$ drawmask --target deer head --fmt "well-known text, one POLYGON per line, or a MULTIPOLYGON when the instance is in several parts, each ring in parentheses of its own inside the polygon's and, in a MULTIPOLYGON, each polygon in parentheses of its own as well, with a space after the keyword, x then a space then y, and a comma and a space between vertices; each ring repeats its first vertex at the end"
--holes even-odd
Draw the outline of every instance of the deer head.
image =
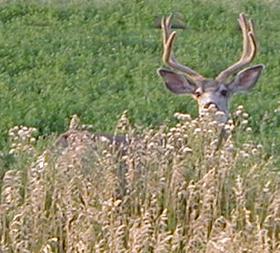
POLYGON ((238 20, 243 34, 243 52, 239 61, 224 70, 214 79, 210 79, 206 78, 190 68, 179 63, 177 61, 172 51, 173 46, 176 34, 176 32, 171 30, 171 16, 162 19, 161 26, 163 34, 163 63, 172 69, 159 68, 158 74, 163 77, 168 90, 177 95, 183 95, 190 94, 198 102, 199 110, 199 115, 203 115, 210 107, 215 107, 216 110, 224 114, 222 121, 226 122, 229 117, 229 100, 233 94, 242 91, 247 91, 254 87, 262 72, 264 65, 256 65, 248 68, 244 68, 251 63, 255 56, 257 49, 255 32, 253 22, 247 19, 245 15, 241 13, 238 20), (233 75, 233 79, 229 80, 233 75))

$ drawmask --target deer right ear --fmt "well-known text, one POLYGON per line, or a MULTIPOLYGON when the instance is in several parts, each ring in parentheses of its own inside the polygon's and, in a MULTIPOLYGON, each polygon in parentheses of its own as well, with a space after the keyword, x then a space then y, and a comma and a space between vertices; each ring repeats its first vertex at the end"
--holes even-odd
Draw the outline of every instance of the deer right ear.
POLYGON ((180 95, 189 94, 193 93, 196 88, 194 84, 193 84, 188 80, 181 74, 176 73, 170 70, 164 69, 163 70, 162 68, 157 71, 160 76, 163 77, 166 86, 168 90, 177 95, 180 95))

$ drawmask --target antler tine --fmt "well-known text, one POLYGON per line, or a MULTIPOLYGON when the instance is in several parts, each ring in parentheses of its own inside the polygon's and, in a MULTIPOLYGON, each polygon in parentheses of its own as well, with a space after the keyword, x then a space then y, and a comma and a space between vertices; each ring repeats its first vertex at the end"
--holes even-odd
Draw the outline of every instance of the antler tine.
POLYGON ((241 28, 242 26, 243 40, 243 53, 241 57, 241 58, 245 59, 247 58, 249 62, 247 63, 249 63, 252 61, 256 54, 257 49, 256 42, 256 38, 254 24, 252 20, 247 20, 245 15, 242 13, 241 12, 239 21, 241 28))
POLYGON ((258 49, 257 46, 257 42, 255 30, 255 25, 253 21, 254 20, 249 20, 249 26, 250 28, 249 37, 251 37, 251 40, 253 44, 252 51, 250 56, 252 59, 253 60, 256 55, 258 49))
POLYGON ((176 34, 176 32, 171 30, 171 23, 172 15, 171 15, 167 17, 168 18, 163 17, 161 23, 162 32, 163 36, 163 56, 162 58, 164 63, 172 68, 188 75, 191 79, 196 80, 204 80, 205 78, 190 68, 181 64, 177 62, 176 58, 175 58, 172 50, 176 34))
POLYGON ((230 75, 234 74, 241 69, 248 65, 253 60, 255 56, 257 51, 256 38, 254 26, 253 22, 250 20, 248 21, 244 13, 241 13, 238 20, 242 31, 243 37, 243 52, 239 61, 229 67, 223 71, 217 76, 216 80, 221 82, 227 79, 230 75))
POLYGON ((165 45, 172 31, 171 30, 171 20, 173 16, 172 14, 166 18, 164 16, 161 21, 161 27, 163 31, 163 45, 165 45))

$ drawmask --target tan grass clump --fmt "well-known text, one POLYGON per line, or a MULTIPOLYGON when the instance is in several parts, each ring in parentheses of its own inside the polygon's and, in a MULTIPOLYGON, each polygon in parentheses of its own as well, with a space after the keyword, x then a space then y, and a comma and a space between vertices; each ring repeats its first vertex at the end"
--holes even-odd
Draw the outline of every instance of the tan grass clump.
MULTIPOLYGON (((140 131, 130 126, 126 114, 122 115, 114 134, 123 134, 122 138, 96 135, 82 128, 76 116, 71 122, 71 128, 63 134, 44 152, 36 156, 30 165, 18 170, 7 171, 2 181, 0 210, 1 214, 0 231, 2 252, 85 252, 140 253, 153 252, 157 253, 180 252, 234 253, 249 252, 259 253, 268 252, 280 252, 280 193, 278 176, 274 169, 273 157, 268 159, 261 145, 254 141, 248 122, 248 116, 240 106, 235 114, 235 124, 231 120, 225 126, 213 121, 209 116, 202 119, 193 119, 188 115, 176 113, 178 124, 173 127, 161 126, 156 129, 147 129, 140 131), (243 144, 234 141, 239 138, 243 139, 243 144)), ((17 152, 11 152, 18 160, 17 152)))

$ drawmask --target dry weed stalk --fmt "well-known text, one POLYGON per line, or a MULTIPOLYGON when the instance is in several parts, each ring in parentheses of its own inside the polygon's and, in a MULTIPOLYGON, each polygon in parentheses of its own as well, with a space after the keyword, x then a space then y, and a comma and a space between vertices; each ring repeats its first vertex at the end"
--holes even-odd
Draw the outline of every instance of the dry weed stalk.
MULTIPOLYGON (((163 125, 157 129, 148 129, 140 131, 130 126, 126 114, 122 115, 115 132, 125 134, 123 138, 101 136, 82 129, 77 118, 71 122, 71 129, 60 136, 48 150, 37 156, 36 147, 32 155, 37 157, 30 166, 26 166, 20 170, 7 171, 2 181, 0 210, 1 214, 0 230, 1 236, 1 251, 6 252, 121 252, 125 253, 172 252, 176 253, 185 252, 230 253, 253 252, 279 252, 280 232, 280 217, 279 180, 273 170, 273 159, 264 159, 265 155, 261 146, 254 142, 248 130, 248 141, 242 145, 236 144, 232 135, 238 136, 247 127, 248 116, 240 106, 235 114, 237 126, 230 121, 224 126, 212 121, 193 119, 187 115, 177 113, 178 124, 170 128, 163 125), (225 129, 228 137, 217 150, 221 128, 225 129)), ((11 152, 17 160, 22 158, 15 152, 11 152)))

